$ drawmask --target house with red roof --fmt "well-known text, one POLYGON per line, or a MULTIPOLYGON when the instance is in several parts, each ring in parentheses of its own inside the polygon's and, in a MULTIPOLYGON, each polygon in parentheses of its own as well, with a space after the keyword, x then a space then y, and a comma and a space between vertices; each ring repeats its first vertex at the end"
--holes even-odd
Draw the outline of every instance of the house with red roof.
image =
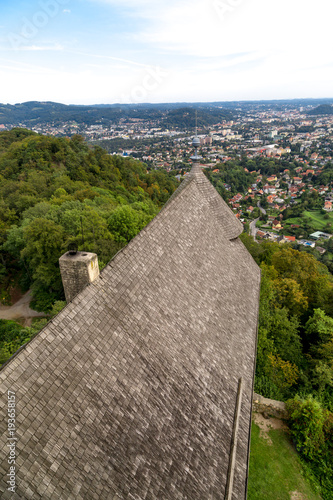
POLYGON ((328 211, 332 211, 332 201, 326 200, 325 199, 324 210, 328 211))
POLYGON ((276 197, 276 195, 269 195, 268 197, 267 195, 267 200, 269 204, 273 204, 274 200, 276 197))

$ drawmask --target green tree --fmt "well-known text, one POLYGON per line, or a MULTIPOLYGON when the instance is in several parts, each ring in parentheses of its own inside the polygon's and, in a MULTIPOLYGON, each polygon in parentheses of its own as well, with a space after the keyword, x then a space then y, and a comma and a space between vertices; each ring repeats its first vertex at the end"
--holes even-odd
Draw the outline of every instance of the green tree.
POLYGON ((333 388, 333 318, 328 316, 320 309, 315 309, 312 317, 307 322, 305 326, 305 333, 310 347, 309 352, 311 356, 310 361, 311 373, 314 386, 318 387, 317 388, 320 395, 325 391, 327 386, 333 388))
POLYGON ((7 361, 19 348, 22 345, 29 341, 34 334, 34 330, 31 328, 25 328, 20 325, 14 321, 0 320, 0 365, 7 361))
POLYGON ((269 332, 268 336, 273 340, 276 352, 284 361, 290 362, 299 366, 302 358, 302 345, 299 333, 299 322, 296 316, 289 317, 288 311, 285 307, 281 309, 277 308, 270 314, 270 319, 269 332))
POLYGON ((124 243, 128 243, 151 219, 153 217, 143 212, 138 212, 126 204, 125 206, 119 207, 112 213, 109 219, 109 228, 114 237, 116 241, 124 243))
POLYGON ((311 397, 305 400, 301 400, 298 396, 294 398, 296 399, 287 401, 287 408, 290 414, 289 425, 291 429, 291 432, 296 441, 297 449, 307 458, 311 460, 317 459, 323 454, 325 438, 324 433, 325 412, 323 410, 319 402, 311 397))
POLYGON ((282 309, 283 307, 288 308, 289 314, 296 316, 300 316, 307 310, 308 306, 308 301, 306 297, 302 291, 299 283, 293 279, 289 278, 279 278, 275 280, 275 284, 277 293, 277 303, 282 309))
POLYGON ((29 264, 34 282, 32 290, 36 300, 34 305, 45 311, 50 308, 56 298, 63 298, 63 291, 58 262, 60 257, 64 250, 65 235, 62 227, 47 219, 39 218, 32 221, 29 225, 24 228, 24 239, 25 245, 21 253, 21 258, 25 259, 29 264))
POLYGON ((276 252, 272 256, 272 264, 277 271, 280 278, 286 278, 294 280, 298 283, 303 294, 306 298, 310 308, 321 307, 325 310, 329 310, 331 306, 330 299, 333 287, 333 279, 326 266, 320 263, 311 255, 305 252, 300 252, 291 248, 283 248, 276 252))
POLYGON ((311 318, 307 322, 305 326, 305 332, 309 342, 313 345, 313 349, 317 349, 321 345, 330 342, 333 338, 333 318, 332 318, 325 314, 325 312, 319 308, 315 309, 311 318))

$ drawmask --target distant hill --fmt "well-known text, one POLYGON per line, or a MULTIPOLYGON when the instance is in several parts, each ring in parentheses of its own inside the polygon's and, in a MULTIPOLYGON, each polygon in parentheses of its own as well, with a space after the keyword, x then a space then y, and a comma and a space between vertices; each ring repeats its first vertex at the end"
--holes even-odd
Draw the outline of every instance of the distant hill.
MULTIPOLYGON (((163 120, 163 125, 169 128, 174 128, 176 127, 184 129, 190 129, 195 127, 196 123, 196 111, 194 108, 186 107, 181 108, 169 111, 164 121, 163 120)), ((214 124, 226 119, 228 120, 232 119, 233 115, 232 112, 221 109, 209 109, 208 110, 202 109, 197 109, 197 122, 199 127, 202 127, 214 124)))
POLYGON ((333 113, 333 106, 330 104, 322 104, 309 111, 308 112, 309 115, 332 115, 333 113))
POLYGON ((195 129, 195 109, 198 114, 198 126, 203 127, 219 123, 222 119, 230 120, 241 114, 265 109, 281 110, 288 108, 292 109, 299 106, 318 106, 310 111, 309 114, 333 114, 333 109, 331 105, 333 99, 294 99, 292 100, 237 101, 200 102, 192 103, 185 102, 171 103, 106 104, 86 105, 67 105, 48 101, 44 102, 32 101, 15 104, 0 104, 0 124, 15 126, 33 127, 35 124, 60 126, 66 123, 71 122, 81 125, 93 125, 97 124, 110 125, 117 125, 122 119, 139 119, 153 121, 162 128, 178 128, 184 130, 195 129))
POLYGON ((198 125, 207 125, 219 122, 223 118, 232 119, 234 113, 207 104, 189 105, 186 109, 180 104, 163 104, 159 105, 149 104, 132 104, 94 105, 90 106, 78 105, 65 105, 61 103, 32 101, 13 105, 7 104, 0 104, 0 124, 17 126, 18 125, 32 126, 36 124, 49 124, 60 125, 66 122, 74 122, 78 124, 94 125, 102 123, 106 124, 111 123, 116 124, 122 119, 140 119, 160 121, 162 126, 169 127, 191 128, 195 126, 195 108, 198 109, 198 125))
POLYGON ((0 123, 15 125, 23 124, 32 126, 36 123, 52 123, 57 125, 72 121, 81 124, 91 125, 103 122, 116 122, 125 117, 156 118, 156 111, 144 109, 140 110, 132 109, 125 106, 121 107, 120 105, 106 106, 67 105, 51 102, 40 102, 32 101, 19 104, 11 105, 0 104, 0 123))

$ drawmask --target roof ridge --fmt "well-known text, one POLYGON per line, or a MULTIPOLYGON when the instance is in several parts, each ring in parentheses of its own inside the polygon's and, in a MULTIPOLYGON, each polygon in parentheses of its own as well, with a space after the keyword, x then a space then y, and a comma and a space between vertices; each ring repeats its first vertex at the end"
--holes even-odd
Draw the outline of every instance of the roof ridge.
POLYGON ((216 217, 227 237, 230 240, 237 238, 243 231, 243 225, 235 216, 230 208, 205 175, 199 165, 195 164, 190 173, 183 181, 176 191, 172 195, 161 210, 162 211, 171 203, 173 203, 178 196, 193 182, 195 182, 197 186, 211 208, 212 214, 216 217))

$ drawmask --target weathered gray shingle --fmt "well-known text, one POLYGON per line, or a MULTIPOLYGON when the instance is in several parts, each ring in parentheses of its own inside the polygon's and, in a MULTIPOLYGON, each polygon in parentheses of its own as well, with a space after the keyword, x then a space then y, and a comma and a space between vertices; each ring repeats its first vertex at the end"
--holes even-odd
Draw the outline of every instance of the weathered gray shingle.
MULTIPOLYGON (((201 171, 196 168, 156 218, 111 261, 97 280, 87 287, 19 353, 0 372, 5 404, 8 389, 16 391, 17 409, 17 487, 15 496, 6 490, 6 478, 0 484, 1 498, 48 499, 110 499, 153 500, 185 499, 194 500, 223 499, 225 494, 238 381, 242 377, 244 386, 238 436, 233 499, 245 499, 249 434, 259 295, 259 269, 238 238, 242 227, 201 171)), ((2 408, 2 479, 8 471, 6 440, 7 415, 2 408)))

